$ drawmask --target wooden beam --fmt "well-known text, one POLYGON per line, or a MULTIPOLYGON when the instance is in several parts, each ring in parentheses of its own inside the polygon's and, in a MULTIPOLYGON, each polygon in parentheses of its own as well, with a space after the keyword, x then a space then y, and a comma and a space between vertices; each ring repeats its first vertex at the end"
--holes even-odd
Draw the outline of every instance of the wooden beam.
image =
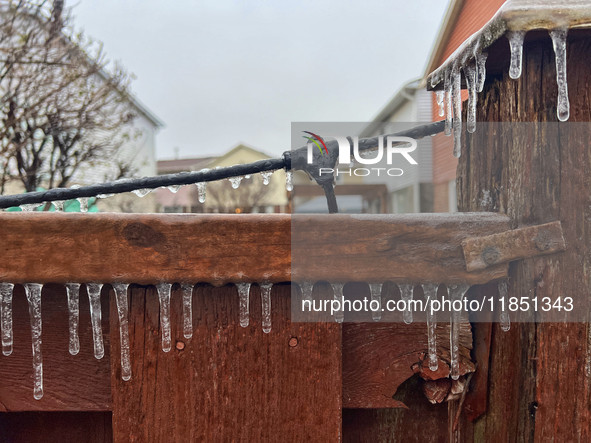
POLYGON ((482 237, 469 238, 463 241, 462 245, 466 261, 467 270, 471 272, 485 269, 489 266, 532 257, 551 254, 565 250, 566 246, 560 221, 550 223, 521 228, 506 232, 482 237))
POLYGON ((509 230, 508 218, 497 214, 481 214, 333 215, 279 215, 150 214, 0 213, 0 248, 3 253, 0 281, 19 283, 109 282, 114 281, 143 284, 161 282, 207 282, 220 285, 230 282, 292 281, 393 281, 397 283, 459 283, 479 284, 507 276, 507 266, 502 264, 488 267, 485 271, 466 272, 461 242, 465 239, 509 230))

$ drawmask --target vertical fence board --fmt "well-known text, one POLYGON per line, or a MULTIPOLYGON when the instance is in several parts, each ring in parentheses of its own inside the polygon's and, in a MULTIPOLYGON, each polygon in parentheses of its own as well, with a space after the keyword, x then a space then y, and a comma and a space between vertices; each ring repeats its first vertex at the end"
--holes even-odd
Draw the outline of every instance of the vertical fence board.
MULTIPOLYGON (((168 353, 162 352, 159 325, 159 301, 154 287, 132 287, 130 299, 130 334, 133 378, 128 382, 121 381, 120 375, 118 322, 111 321, 113 413, 114 441, 118 442, 253 441, 339 441, 341 430, 341 330, 338 324, 294 324, 290 322, 290 285, 274 285, 272 296, 272 332, 267 334, 262 333, 260 292, 258 286, 251 287, 250 327, 241 328, 238 321, 238 296, 235 286, 214 287, 199 284, 193 294, 193 338, 183 338, 181 292, 178 286, 173 287, 171 314, 173 349, 168 353), (298 346, 292 347, 288 344, 293 337, 297 338, 298 346)), ((111 315, 115 318, 116 308, 112 294, 111 315)))
POLYGON ((0 354, 0 411, 108 411, 111 407, 111 394, 109 386, 111 364, 110 363, 108 334, 109 330, 109 316, 108 295, 105 288, 102 294, 102 324, 105 347, 105 356, 100 360, 95 360, 93 353, 93 342, 88 299, 83 286, 80 292, 80 315, 79 328, 80 350, 76 357, 69 354, 67 297, 64 285, 49 284, 44 286, 42 294, 42 343, 44 395, 40 401, 33 398, 33 371, 31 341, 31 333, 28 306, 23 287, 15 284, 13 299, 13 332, 14 342, 12 355, 6 356, 0 354))
MULTIPOLYGON (((590 135, 591 107, 588 92, 591 76, 589 69, 591 42, 590 36, 573 34, 568 43, 568 84, 571 109, 570 120, 567 124, 547 123, 556 121, 557 85, 552 41, 547 37, 525 44, 523 74, 519 80, 511 80, 505 71, 502 77, 490 83, 479 99, 478 120, 488 122, 533 122, 527 134, 505 128, 492 137, 481 130, 466 137, 465 149, 458 168, 458 189, 459 207, 464 211, 493 210, 509 214, 513 227, 561 220, 567 249, 561 254, 519 261, 510 267, 510 296, 522 297, 573 296, 579 312, 588 312, 591 278, 589 274, 591 251, 591 182, 588 176, 591 162, 590 135), (490 191, 491 198, 484 204, 483 194, 490 191)), ((476 424, 475 432, 482 441, 588 441, 590 437, 589 376, 585 369, 591 362, 587 323, 554 323, 540 322, 539 312, 534 323, 513 324, 509 333, 503 333, 497 324, 493 328, 489 378, 488 411, 476 424)))

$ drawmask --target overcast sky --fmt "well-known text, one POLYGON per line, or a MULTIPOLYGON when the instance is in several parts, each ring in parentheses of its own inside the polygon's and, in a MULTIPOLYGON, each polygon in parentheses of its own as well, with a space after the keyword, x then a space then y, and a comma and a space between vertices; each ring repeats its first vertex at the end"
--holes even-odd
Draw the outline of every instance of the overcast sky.
POLYGON ((119 60, 138 77, 132 88, 137 97, 166 124, 157 137, 157 158, 173 158, 176 146, 181 157, 220 155, 241 141, 275 156, 290 148, 291 121, 370 121, 405 82, 421 75, 448 2, 444 0, 354 0, 79 0, 74 9, 75 24, 95 39, 101 40, 110 59, 119 60))

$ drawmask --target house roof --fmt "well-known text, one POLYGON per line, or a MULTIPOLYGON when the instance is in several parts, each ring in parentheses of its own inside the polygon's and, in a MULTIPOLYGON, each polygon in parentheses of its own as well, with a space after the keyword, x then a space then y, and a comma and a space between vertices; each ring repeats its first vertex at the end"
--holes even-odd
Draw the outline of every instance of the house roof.
POLYGON ((382 122, 388 121, 389 117, 397 111, 402 106, 413 99, 420 85, 420 79, 414 79, 402 86, 384 108, 373 118, 371 123, 358 135, 361 137, 370 137, 382 122))
POLYGON ((167 174, 176 173, 184 171, 196 171, 208 167, 210 168, 223 161, 238 151, 247 150, 263 158, 272 158, 265 153, 251 147, 243 143, 239 143, 234 147, 220 156, 214 156, 191 158, 164 160, 157 161, 157 170, 158 174, 167 174))

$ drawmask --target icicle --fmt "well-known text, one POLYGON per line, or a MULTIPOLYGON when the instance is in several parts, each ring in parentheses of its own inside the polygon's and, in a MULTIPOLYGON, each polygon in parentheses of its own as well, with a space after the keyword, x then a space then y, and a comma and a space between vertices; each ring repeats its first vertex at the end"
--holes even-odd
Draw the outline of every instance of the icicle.
POLYGON ((144 188, 146 189, 137 189, 130 192, 133 192, 136 196, 140 197, 144 197, 151 193, 153 190, 154 189, 150 189, 144 188))
POLYGON ((156 286, 159 298, 160 306, 160 319, 162 339, 162 348, 163 352, 169 352, 171 349, 171 335, 170 312, 171 283, 161 283, 156 286))
POLYGON ((293 191, 293 172, 291 171, 286 171, 286 190, 289 191, 293 191))
POLYGON ((237 177, 233 177, 229 178, 229 180, 231 183, 233 189, 238 189, 244 177, 243 176, 239 176, 237 177))
MULTIPOLYGON (((508 298, 508 291, 507 280, 503 280, 498 283, 499 299, 504 298, 505 304, 504 303, 506 309, 509 301, 508 298)), ((508 309, 501 311, 500 318, 501 329, 506 332, 510 330, 510 318, 508 309)))
POLYGON ((52 203, 55 209, 55 212, 63 212, 64 208, 64 201, 53 201, 52 203))
POLYGON ((272 283, 264 283, 260 285, 262 304, 262 327, 264 333, 269 333, 271 330, 271 295, 272 283))
POLYGON ((454 66, 451 76, 452 82, 453 119, 453 128, 454 144, 453 153, 454 157, 459 158, 461 154, 461 144, 462 122, 461 105, 462 107, 461 92, 461 75, 458 67, 454 66))
POLYGON ((486 63, 488 54, 485 50, 484 52, 475 55, 476 60, 477 76, 476 90, 479 94, 483 91, 486 79, 486 63))
POLYGON ((29 307, 29 311, 31 328, 34 377, 34 398, 39 401, 43 396, 43 374, 42 353, 41 349, 42 339, 41 294, 43 285, 35 283, 26 283, 24 286, 29 307))
POLYGON ((445 130, 444 132, 445 136, 450 136, 452 132, 452 121, 453 117, 452 98, 452 90, 451 73, 448 68, 445 72, 444 88, 445 102, 446 111, 445 114, 445 130))
POLYGON ((250 291, 251 283, 239 283, 235 286, 237 286, 239 297, 239 319, 241 327, 248 327, 249 323, 249 295, 250 291))
POLYGON ((459 340, 462 311, 461 309, 456 311, 453 307, 453 303, 458 300, 462 301, 465 294, 469 288, 469 285, 461 284, 457 285, 450 285, 449 288, 450 297, 452 304, 451 325, 450 342, 451 364, 451 378, 456 381, 459 377, 459 340))
POLYGON ((121 361, 121 376, 124 381, 130 380, 131 376, 131 365, 130 348, 129 329, 128 306, 128 297, 127 293, 129 284, 125 283, 111 283, 115 293, 119 322, 121 361))
POLYGON ((522 71, 522 66, 523 44, 525 35, 525 31, 509 31, 506 35, 510 45, 511 59, 509 73, 510 78, 514 79, 518 79, 521 75, 522 71))
POLYGON ((334 283, 331 284, 333 291, 333 299, 339 302, 340 309, 335 312, 334 316, 336 322, 341 323, 344 321, 344 314, 342 306, 343 302, 343 291, 344 283, 334 283))
POLYGON ((250 179, 251 178, 251 174, 246 174, 244 177, 244 179, 250 179))
POLYGON ((99 283, 87 283, 86 286, 89 299, 92 329, 93 333, 94 353, 95 359, 102 359, 104 355, 104 346, 103 341, 101 319, 102 319, 100 293, 103 285, 99 283))
POLYGON ((77 199, 80 205, 80 212, 84 213, 88 212, 88 206, 89 198, 83 197, 77 199))
POLYGON ((177 193, 180 190, 181 186, 182 185, 170 185, 169 187, 168 185, 168 190, 173 193, 177 193))
POLYGON ((72 355, 77 355, 80 349, 78 332, 79 314, 79 293, 80 283, 67 283, 66 286, 67 298, 69 317, 69 353, 72 355))
POLYGON ((370 308, 373 301, 376 301, 378 305, 378 309, 376 310, 371 309, 372 311, 372 319, 375 321, 381 321, 381 306, 382 304, 381 299, 382 283, 372 283, 368 286, 370 286, 371 299, 370 308))
POLYGON ((555 55, 558 90, 558 100, 557 111, 558 119, 563 122, 568 120, 570 115, 570 107, 568 94, 567 75, 566 50, 566 42, 568 29, 556 29, 549 32, 552 39, 555 55))
POLYGON ((439 110, 439 116, 442 117, 445 115, 444 103, 445 97, 445 91, 437 91, 436 94, 436 100, 439 110))
POLYGON ((466 80, 467 86, 469 93, 468 109, 467 118, 467 131, 470 133, 474 133, 476 129, 476 107, 477 103, 476 82, 476 78, 477 74, 475 65, 470 64, 464 67, 464 73, 466 80))
POLYGON ((401 295, 401 299, 405 301, 406 305, 405 310, 403 314, 403 319, 406 324, 411 324, 413 321, 413 314, 411 308, 411 304, 410 302, 413 298, 413 284, 402 284, 398 285, 400 290, 401 295))
POLYGON ((274 171, 267 171, 265 172, 261 172, 261 175, 263 179, 263 185, 268 185, 270 181, 270 179, 274 171))
POLYGON ((302 296, 303 300, 312 301, 313 299, 313 294, 312 296, 313 288, 313 283, 311 282, 301 282, 300 287, 302 292, 302 296))
POLYGON ((206 194, 207 182, 198 182, 200 183, 196 183, 198 190, 198 199, 200 203, 205 203, 206 199, 206 194))
POLYGON ((187 339, 191 339, 193 334, 192 313, 192 305, 193 285, 184 284, 181 286, 183 293, 183 336, 187 339))
POLYGON ((14 285, 10 283, 0 283, 0 299, 1 303, 0 306, 2 346, 2 351, 3 355, 8 356, 12 353, 13 347, 12 315, 12 305, 13 289, 14 285))
POLYGON ((437 299, 438 284, 423 284, 422 286, 427 305, 427 318, 428 340, 428 359, 429 369, 432 371, 437 371, 438 367, 438 362, 436 336, 436 325, 437 327, 436 313, 431 311, 431 303, 437 299))
POLYGON ((24 212, 28 212, 37 211, 35 210, 43 204, 35 203, 33 204, 26 204, 20 205, 21 210, 24 212))

